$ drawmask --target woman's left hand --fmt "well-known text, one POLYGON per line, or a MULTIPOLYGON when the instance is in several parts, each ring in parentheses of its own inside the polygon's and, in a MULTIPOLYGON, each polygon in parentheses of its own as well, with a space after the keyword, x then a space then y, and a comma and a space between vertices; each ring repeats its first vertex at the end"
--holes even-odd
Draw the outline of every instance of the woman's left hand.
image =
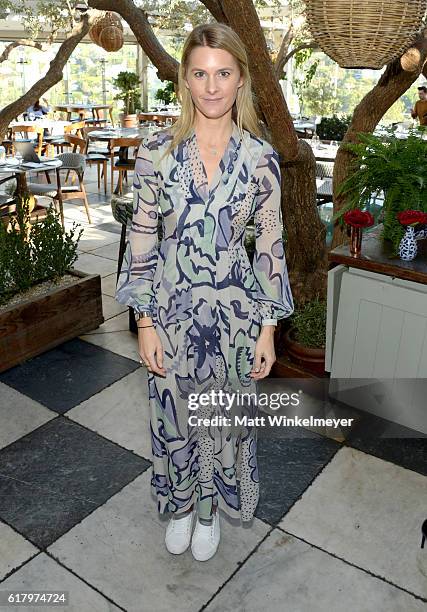
POLYGON ((261 332, 255 346, 255 354, 253 368, 251 371, 250 376, 255 380, 262 379, 269 375, 272 367, 276 360, 274 344, 274 339, 275 325, 267 325, 262 327, 261 332))

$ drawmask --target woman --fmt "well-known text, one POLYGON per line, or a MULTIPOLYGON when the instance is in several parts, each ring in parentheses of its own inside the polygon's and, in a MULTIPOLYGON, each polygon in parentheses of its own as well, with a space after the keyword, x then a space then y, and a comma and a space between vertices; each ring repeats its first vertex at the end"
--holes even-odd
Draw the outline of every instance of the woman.
MULTIPOLYGON (((115 299, 134 308, 137 316, 139 351, 148 373, 153 461, 152 489, 156 493, 159 513, 172 512, 164 540, 170 553, 181 554, 190 546, 195 559, 206 560, 215 554, 220 539, 219 508, 232 518, 248 521, 252 518, 260 495, 256 458, 256 430, 249 423, 237 429, 210 424, 213 416, 231 415, 226 400, 219 401, 219 392, 256 393, 256 381, 268 375, 274 362, 274 330, 277 319, 288 317, 294 309, 283 250, 279 158, 269 143, 260 138, 260 129, 254 108, 246 52, 238 36, 230 27, 218 23, 195 27, 185 42, 179 73, 182 113, 174 126, 146 137, 138 152, 134 182, 134 211, 115 299), (256 230, 256 247, 252 269, 244 246, 245 226, 253 216, 256 230), (158 207, 163 217, 163 237, 158 250, 158 207), (208 404, 199 394, 211 394, 208 404), (208 421, 194 423, 193 415, 208 421), (197 519, 192 540, 191 533, 196 513, 197 519)), ((256 415, 256 403, 250 399, 233 409, 235 414, 256 415)))
POLYGON ((44 103, 45 101, 46 106, 41 105, 39 99, 36 100, 34 104, 27 108, 26 113, 30 120, 37 118, 42 118, 50 112, 51 108, 48 104, 46 98, 43 98, 44 103))

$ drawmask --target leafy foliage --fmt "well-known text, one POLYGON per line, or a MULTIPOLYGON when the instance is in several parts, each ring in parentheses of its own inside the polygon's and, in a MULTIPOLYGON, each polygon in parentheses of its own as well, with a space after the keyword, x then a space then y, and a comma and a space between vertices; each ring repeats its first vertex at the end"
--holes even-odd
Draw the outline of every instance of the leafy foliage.
POLYGON ((339 141, 343 140, 345 133, 346 133, 351 122, 351 117, 347 117, 339 118, 336 114, 331 117, 323 117, 318 125, 316 130, 317 134, 321 140, 334 140, 339 141))
POLYGON ((308 348, 321 348, 325 347, 326 333, 327 302, 317 297, 309 301, 302 305, 296 307, 294 312, 291 317, 292 324, 297 342, 308 348))
POLYGON ((175 91, 174 82, 169 81, 163 89, 161 88, 157 90, 155 97, 156 100, 162 101, 166 104, 170 104, 176 102, 177 99, 175 91))
POLYGON ((29 196, 17 202, 16 216, 10 218, 10 232, 4 223, 0 220, 0 304, 4 303, 12 296, 17 293, 23 292, 35 285, 46 280, 57 281, 69 270, 77 258, 76 250, 83 230, 75 237, 77 224, 73 224, 72 229, 68 232, 64 232, 59 215, 51 206, 47 211, 46 217, 31 226, 29 222, 29 196))
POLYGON ((124 111, 126 115, 134 114, 137 108, 140 108, 141 104, 140 97, 140 88, 139 90, 140 79, 136 73, 128 71, 121 71, 116 78, 113 79, 113 84, 115 88, 121 90, 119 94, 116 95, 114 99, 121 100, 124 102, 124 111))
POLYGON ((398 254, 399 243, 405 231, 396 218, 396 213, 409 209, 427 212, 427 142, 421 137, 426 130, 422 128, 411 129, 407 138, 397 138, 394 128, 389 128, 384 136, 360 133, 358 137, 360 142, 342 145, 354 154, 351 175, 340 186, 338 192, 346 197, 346 204, 334 217, 334 221, 338 219, 342 222, 342 216, 348 210, 355 208, 363 209, 368 206, 372 198, 376 199, 380 194, 384 195, 383 211, 384 216, 382 238, 392 242, 394 253, 398 254))

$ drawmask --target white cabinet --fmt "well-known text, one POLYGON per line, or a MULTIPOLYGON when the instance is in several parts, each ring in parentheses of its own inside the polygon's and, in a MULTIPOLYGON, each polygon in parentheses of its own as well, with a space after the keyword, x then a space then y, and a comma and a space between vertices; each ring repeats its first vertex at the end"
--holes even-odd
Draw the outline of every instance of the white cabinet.
POLYGON ((427 285, 360 269, 339 265, 328 272, 328 305, 326 359, 326 368, 331 374, 331 390, 340 391, 341 400, 394 421, 427 433, 427 285))

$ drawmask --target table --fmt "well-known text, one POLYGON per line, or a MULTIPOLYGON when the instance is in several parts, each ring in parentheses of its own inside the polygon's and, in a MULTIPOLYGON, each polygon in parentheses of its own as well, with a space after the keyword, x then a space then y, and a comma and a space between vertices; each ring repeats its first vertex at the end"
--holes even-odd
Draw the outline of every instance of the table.
MULTIPOLYGON (((111 141, 122 138, 133 139, 140 143, 150 132, 149 128, 145 127, 137 127, 133 128, 112 128, 108 129, 94 130, 88 133, 89 139, 107 142, 109 151, 111 151, 111 141)), ((128 158, 128 147, 120 147, 119 152, 119 161, 125 163, 128 158)), ((120 172, 119 173, 119 180, 113 193, 117 193, 121 191, 120 172)), ((111 186, 113 189, 113 161, 111 161, 111 186)))
POLYGON ((84 120, 86 112, 92 113, 92 116, 95 121, 100 119, 100 112, 103 110, 107 110, 112 124, 114 124, 112 115, 113 107, 112 105, 105 104, 62 104, 54 106, 54 110, 67 113, 67 119, 71 121, 71 116, 73 112, 79 115, 80 120, 84 120))
POLYGON ((138 121, 154 121, 160 119, 165 121, 168 119, 176 120, 180 116, 180 112, 172 111, 154 111, 150 112, 143 112, 138 114, 138 121))
POLYGON ((317 161, 327 161, 334 162, 338 151, 338 146, 328 144, 318 143, 315 141, 308 139, 302 139, 306 142, 311 146, 314 155, 317 161))
POLYGON ((41 118, 36 120, 28 121, 14 121, 9 124, 9 127, 19 127, 21 126, 26 127, 30 126, 41 127, 50 131, 51 135, 64 135, 64 128, 72 123, 71 121, 59 120, 47 119, 41 118))
MULTIPOLYGON (((15 194, 18 196, 27 192, 27 183, 26 174, 30 172, 47 172, 55 170, 56 174, 59 199, 61 199, 61 192, 59 172, 60 167, 63 165, 61 160, 57 159, 48 160, 44 163, 37 164, 37 167, 29 167, 25 165, 25 162, 19 163, 16 158, 7 158, 5 163, 0 164, 0 184, 11 178, 16 178, 17 184, 17 188, 15 194), (10 176, 2 179, 1 177, 6 175, 10 176)), ((30 206, 30 214, 34 208, 30 206)))
POLYGON ((95 130, 91 131, 88 135, 89 139, 97 140, 102 141, 110 141, 114 139, 123 138, 140 138, 141 142, 145 137, 149 135, 150 131, 147 127, 143 127, 123 128, 114 128, 95 130))

